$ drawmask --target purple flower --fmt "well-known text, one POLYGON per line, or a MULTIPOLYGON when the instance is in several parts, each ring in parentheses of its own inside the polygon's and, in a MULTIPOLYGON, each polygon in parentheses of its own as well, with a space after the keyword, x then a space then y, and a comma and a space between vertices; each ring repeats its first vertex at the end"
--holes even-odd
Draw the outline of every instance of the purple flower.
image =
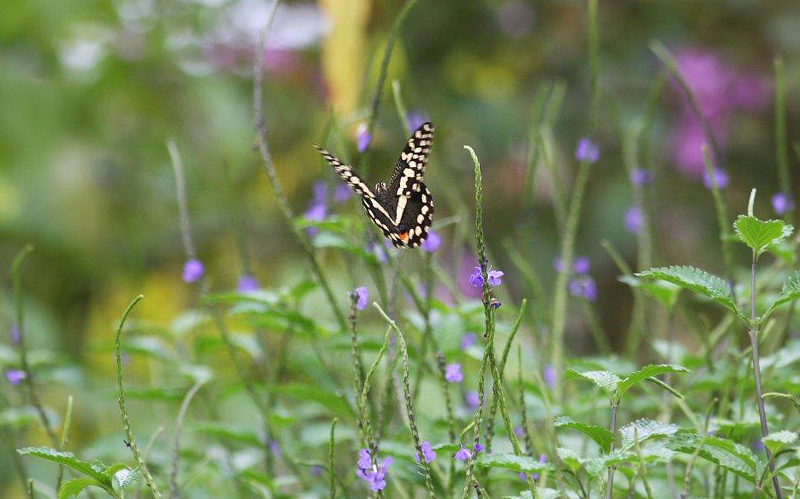
POLYGON ((782 216, 788 212, 792 211, 794 209, 795 205, 794 201, 790 195, 782 193, 777 193, 771 198, 771 202, 774 210, 777 215, 782 216))
MULTIPOLYGON (((304 214, 305 218, 310 221, 314 221, 318 222, 324 220, 327 215, 327 205, 324 203, 313 203, 309 208, 304 214)), ((308 236, 313 237, 317 232, 317 227, 309 227, 305 229, 308 236)))
POLYGON ((259 284, 255 277, 251 275, 247 274, 240 277, 237 283, 237 291, 242 293, 246 293, 255 291, 259 289, 259 284))
POLYGON ((469 459, 471 456, 470 452, 464 447, 463 446, 459 448, 459 449, 454 455, 453 457, 457 460, 461 461, 465 461, 469 459))
POLYGON ((462 368, 459 363, 451 363, 446 366, 445 371, 445 378, 447 382, 454 383, 459 383, 463 381, 463 377, 462 368))
POLYGON ((624 225, 627 231, 634 234, 638 234, 641 228, 643 221, 643 214, 641 209, 635 206, 630 206, 626 211, 624 215, 624 225))
POLYGON ((419 128, 422 124, 428 121, 428 117, 424 113, 418 112, 410 112, 408 115, 408 125, 409 129, 408 132, 410 133, 414 131, 419 128))
MULTIPOLYGON (((713 173, 713 181, 718 189, 723 189, 727 187, 729 181, 729 177, 726 171, 718 168, 714 167, 712 171, 713 173)), ((703 183, 707 189, 713 189, 712 181, 712 177, 708 175, 708 173, 704 171, 703 174, 703 183)))
POLYGON ((568 287, 571 295, 575 297, 581 297, 586 299, 591 302, 597 301, 597 291, 596 284, 593 278, 589 276, 581 276, 570 280, 568 287))
POLYGON ((383 490, 386 486, 386 471, 393 461, 391 457, 386 458, 379 464, 373 465, 370 453, 366 448, 359 451, 359 458, 357 462, 357 476, 366 482, 372 492, 377 492, 383 490))
POLYGON ((317 465, 313 465, 310 470, 311 474, 316 477, 321 476, 323 473, 323 469, 321 466, 317 465))
POLYGON ((653 177, 651 172, 642 168, 637 167, 631 170, 629 177, 632 184, 638 186, 647 185, 653 181, 653 177))
POLYGON ((500 308, 501 306, 502 305, 500 301, 495 298, 492 298, 489 304, 491 308, 495 309, 495 310, 500 308))
POLYGON ((12 324, 10 328, 10 341, 14 344, 15 344, 19 343, 20 339, 20 333, 19 329, 16 324, 12 324))
POLYGON ((704 168, 703 147, 707 145, 707 138, 701 126, 689 114, 685 117, 681 118, 678 125, 674 131, 671 141, 671 147, 673 158, 679 170, 694 175, 700 175, 704 168))
POLYGON ((591 139, 585 137, 580 139, 575 151, 575 157, 578 161, 583 162, 594 163, 598 161, 600 152, 599 145, 595 144, 591 139))
POLYGON ((479 402, 479 394, 475 391, 468 391, 465 396, 465 402, 469 408, 473 410, 477 409, 479 402))
POLYGON ((460 346, 461 350, 466 350, 477 342, 477 338, 474 334, 468 333, 463 336, 461 340, 460 346))
POLYGON ((574 273, 580 275, 584 274, 588 274, 590 270, 590 261, 588 257, 582 256, 574 260, 572 268, 574 273))
POLYGON ((313 196, 312 201, 312 205, 323 205, 327 204, 328 190, 328 186, 325 182, 321 181, 315 181, 312 185, 312 190, 313 196))
POLYGON ((543 376, 544 380, 548 387, 553 388, 556 383, 556 374, 555 368, 551 365, 546 365, 543 370, 543 376))
POLYGON ((477 443, 475 443, 473 447, 473 448, 476 453, 481 452, 484 448, 481 444, 477 443))
MULTIPOLYGON (((429 441, 425 441, 421 443, 422 456, 425 462, 429 463, 436 459, 437 455, 433 450, 431 445, 429 441)), ((419 462, 419 451, 415 455, 415 460, 419 462)))
POLYGON ((187 283, 193 283, 199 280, 203 276, 204 272, 204 268, 203 263, 196 259, 191 259, 186 261, 184 265, 182 277, 183 281, 187 283))
POLYGON ((757 438, 759 439, 754 440, 751 445, 752 450, 756 452, 760 452, 764 450, 764 446, 763 442, 761 438, 757 438))
POLYGON ((367 123, 361 123, 358 127, 356 134, 357 148, 360 154, 361 153, 365 152, 369 145, 371 141, 371 135, 368 130, 367 123))
MULTIPOLYGON (((475 266, 469 277, 469 281, 472 286, 476 288, 481 288, 483 285, 483 279, 480 266, 475 266)), ((487 271, 488 282, 489 286, 494 287, 502 284, 502 277, 504 274, 502 271, 492 270, 487 271)))
POLYGON ((17 385, 24 380, 27 376, 25 372, 21 370, 15 369, 8 369, 5 374, 7 379, 11 385, 17 385))
POLYGON ((273 440, 270 440, 269 445, 270 453, 275 456, 278 456, 280 453, 280 447, 277 441, 273 440))
POLYGON ((501 285, 502 283, 501 279, 505 272, 494 270, 489 270, 487 274, 489 286, 494 287, 501 285))
MULTIPOLYGON (((542 464, 546 463, 546 456, 543 452, 539 457, 538 462, 542 464)), ((539 476, 537 473, 531 473, 530 476, 532 480, 538 480, 539 476)), ((527 480, 527 476, 524 472, 520 472, 519 475, 522 480, 527 480)))
POLYGON ((351 296, 355 297, 356 301, 356 307, 358 310, 362 310, 366 307, 368 300, 368 291, 366 287, 362 286, 356 288, 351 292, 351 296))
MULTIPOLYGON (((572 266, 572 270, 574 273, 579 275, 584 274, 588 274, 590 270, 590 261, 588 257, 582 256, 575 259, 572 266)), ((560 257, 555 257, 553 261, 553 266, 556 272, 563 272, 563 264, 560 257)))
POLYGON ((369 243, 364 247, 364 251, 368 253, 372 253, 378 261, 378 262, 383 263, 387 262, 388 259, 385 247, 379 243, 369 243))
POLYGON ((437 250, 441 244, 441 237, 435 230, 430 230, 426 239, 422 242, 420 246, 422 250, 431 253, 437 250))
POLYGON ((342 203, 350 198, 352 194, 352 190, 346 185, 339 185, 334 189, 333 196, 333 200, 338 203, 342 203))

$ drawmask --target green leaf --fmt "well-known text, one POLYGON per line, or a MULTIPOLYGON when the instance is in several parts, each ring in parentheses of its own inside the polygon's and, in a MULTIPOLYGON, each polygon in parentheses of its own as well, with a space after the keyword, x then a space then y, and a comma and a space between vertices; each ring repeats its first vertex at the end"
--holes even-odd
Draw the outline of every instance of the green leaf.
POLYGON ((720 304, 738 315, 740 314, 733 299, 730 286, 723 279, 696 268, 688 266, 672 266, 652 269, 635 274, 639 277, 663 280, 677 285, 707 297, 720 304))
POLYGON ((566 369, 566 379, 575 379, 582 378, 592 382, 603 390, 606 394, 610 396, 617 390, 617 386, 621 379, 613 373, 606 371, 578 371, 571 369, 566 369))
POLYGON ((763 437, 762 441, 767 448, 772 452, 775 453, 785 446, 793 444, 798 440, 798 434, 795 432, 785 430, 781 431, 775 432, 763 437))
POLYGON ((558 447, 557 451, 558 457, 572 472, 577 474, 583 463, 583 460, 580 455, 576 452, 570 449, 558 447))
POLYGON ((628 450, 636 444, 635 437, 637 437, 640 443, 651 438, 661 436, 670 436, 680 431, 680 426, 647 419, 641 419, 622 427, 619 431, 622 438, 622 448, 628 450))
POLYGON ((791 225, 786 224, 781 220, 775 220, 763 221, 751 216, 740 215, 734 223, 735 232, 739 239, 759 255, 771 245, 779 244, 784 239, 790 236, 793 229, 791 225))
POLYGON ((206 423, 193 428, 193 430, 203 434, 215 437, 224 440, 249 445, 258 448, 264 446, 258 435, 251 431, 231 428, 217 423, 206 423))
POLYGON ((76 496, 83 491, 86 487, 94 486, 105 489, 102 483, 99 482, 93 478, 87 478, 76 478, 63 482, 58 492, 58 499, 66 499, 70 497, 76 496))
POLYGON ((141 475, 138 469, 133 469, 124 467, 114 473, 113 476, 112 484, 115 491, 120 492, 140 478, 141 475))
POLYGON ((51 448, 45 447, 27 447, 18 450, 19 454, 33 456, 52 461, 63 465, 73 469, 90 477, 101 483, 107 490, 111 488, 111 481, 104 473, 106 468, 100 461, 84 461, 79 459, 70 452, 61 452, 51 448))
MULTIPOLYGON (((537 492, 539 499, 557 499, 561 497, 559 491, 551 488, 543 488, 537 487, 537 492)), ((522 491, 519 496, 503 496, 503 499, 532 499, 532 493, 528 490, 526 491, 522 491)))
POLYGON ((588 436, 598 444, 605 453, 609 452, 614 439, 614 437, 610 430, 603 427, 588 424, 577 421, 567 416, 558 416, 554 422, 554 426, 558 428, 567 428, 574 429, 583 433, 588 436))
POLYGON ((540 473, 553 467, 547 463, 541 463, 536 459, 526 456, 519 456, 509 453, 481 453, 475 463, 476 465, 484 467, 493 468, 499 467, 508 469, 519 472, 534 473, 540 473))
POLYGON ((758 480, 765 466, 748 448, 730 440, 713 436, 707 436, 701 439, 695 431, 681 430, 673 436, 668 445, 671 449, 692 455, 697 452, 699 457, 718 465, 753 483, 758 480))
POLYGON ((777 299, 769 308, 767 312, 763 315, 765 320, 776 308, 785 303, 797 300, 800 296, 800 270, 790 275, 784 283, 782 290, 777 299))
POLYGON ((691 371, 681 366, 670 364, 661 364, 659 365, 649 365, 644 367, 639 370, 632 373, 618 383, 617 388, 620 397, 634 386, 643 381, 665 373, 686 373, 691 371))
POLYGON ((631 288, 639 288, 652 298, 660 303, 670 311, 675 304, 682 288, 672 283, 663 281, 654 281, 639 279, 630 275, 623 275, 618 278, 619 281, 629 285, 631 288))

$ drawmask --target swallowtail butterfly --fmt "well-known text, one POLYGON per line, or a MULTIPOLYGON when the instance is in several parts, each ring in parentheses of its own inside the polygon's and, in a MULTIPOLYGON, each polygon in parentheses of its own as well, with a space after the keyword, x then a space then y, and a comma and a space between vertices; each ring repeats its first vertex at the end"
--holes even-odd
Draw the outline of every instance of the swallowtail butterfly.
POLYGON ((315 146, 334 170, 360 197, 367 214, 396 247, 417 247, 427 238, 434 210, 432 195, 423 182, 424 172, 432 144, 434 128, 432 123, 426 122, 417 129, 409 139, 396 163, 389 183, 379 182, 372 191, 356 171, 327 151, 315 146))

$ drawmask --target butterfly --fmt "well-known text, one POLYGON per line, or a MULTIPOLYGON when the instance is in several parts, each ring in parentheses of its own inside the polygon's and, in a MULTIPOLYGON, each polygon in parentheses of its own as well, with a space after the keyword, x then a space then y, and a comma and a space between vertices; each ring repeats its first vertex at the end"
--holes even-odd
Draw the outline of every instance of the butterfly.
POLYGON ((417 247, 427 238, 434 210, 432 195, 423 181, 424 170, 428 159, 432 143, 434 128, 432 123, 426 122, 419 127, 408 140, 395 165, 393 173, 388 183, 380 182, 371 190, 353 167, 343 163, 331 153, 315 145, 315 147, 345 183, 351 187, 360 197, 368 216, 381 230, 385 237, 389 238, 396 247, 417 247))

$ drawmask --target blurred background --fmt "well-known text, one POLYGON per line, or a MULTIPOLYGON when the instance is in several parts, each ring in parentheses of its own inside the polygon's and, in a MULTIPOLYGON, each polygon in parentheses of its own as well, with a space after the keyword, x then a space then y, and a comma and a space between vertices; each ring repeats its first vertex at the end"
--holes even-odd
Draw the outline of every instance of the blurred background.
MULTIPOLYGON (((147 297, 138 313, 153 323, 166 325, 195 300, 195 292, 180 279, 184 262, 173 174, 166 143, 174 140, 183 157, 194 240, 214 290, 234 289, 243 276, 252 274, 262 287, 286 286, 307 277, 307 265, 280 216, 253 143, 252 70, 259 35, 270 6, 263 0, 25 0, 3 4, 0 16, 0 327, 5 342, 11 330, 10 261, 26 242, 37 248, 27 265, 25 288, 31 345, 50 348, 89 371, 62 370, 55 380, 111 371, 110 358, 92 356, 112 335, 114 322, 131 297, 141 292, 147 297)), ((465 280, 471 268, 463 208, 472 206, 472 165, 461 145, 474 146, 484 170, 487 233, 494 266, 505 271, 510 295, 517 301, 526 293, 521 277, 514 272, 502 242, 511 238, 545 281, 552 281, 558 245, 552 177, 539 167, 531 203, 525 200, 524 180, 536 94, 557 87, 563 89, 563 105, 552 122, 553 156, 562 184, 570 186, 575 170, 574 150, 579 139, 590 131, 585 2, 568 0, 420 1, 409 14, 391 60, 381 111, 371 141, 369 182, 388 174, 407 135, 392 101, 391 81, 399 82, 407 108, 416 118, 434 121, 437 132, 427 183, 437 198, 437 229, 442 237, 441 257, 456 278, 465 280)), ((662 66, 648 45, 655 39, 670 48, 708 119, 726 157, 717 174, 734 214, 743 212, 751 186, 760 188, 757 210, 762 219, 793 208, 791 191, 780 204, 775 152, 774 57, 785 58, 788 138, 800 137, 800 4, 791 1, 721 0, 692 1, 624 0, 601 3, 600 125, 594 138, 602 150, 588 189, 577 254, 590 258, 600 322, 619 347, 632 296, 598 242, 605 237, 635 266, 637 231, 642 230, 623 156, 623 138, 630 125, 648 115, 649 96, 662 66)), ((339 181, 310 146, 322 141, 342 158, 357 158, 357 129, 367 118, 385 42, 402 1, 322 0, 318 3, 288 1, 279 8, 263 57, 267 68, 264 91, 269 138, 280 180, 296 213, 315 217, 361 210, 355 200, 335 201, 339 181), (333 116, 339 125, 338 138, 326 133, 333 116)), ((721 273, 718 230, 708 180, 703 178, 702 130, 673 81, 668 79, 653 108, 653 127, 644 165, 654 178, 650 188, 656 265, 689 263, 721 273)), ((320 253, 327 272, 351 287, 344 259, 332 251, 320 253)), ((575 352, 592 351, 578 317, 573 322, 575 352)), ((798 178, 798 158, 790 147, 790 174, 798 178)))

